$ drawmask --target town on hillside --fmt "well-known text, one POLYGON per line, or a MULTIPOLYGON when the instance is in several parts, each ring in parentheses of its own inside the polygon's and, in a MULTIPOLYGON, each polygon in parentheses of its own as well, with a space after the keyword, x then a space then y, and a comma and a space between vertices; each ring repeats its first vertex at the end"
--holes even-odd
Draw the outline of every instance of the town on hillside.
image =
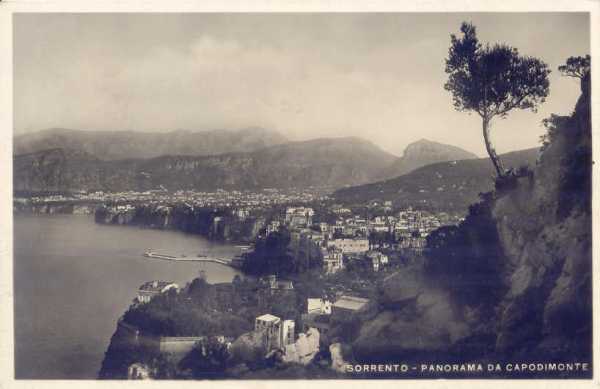
MULTIPOLYGON (((140 286, 133 304, 120 321, 120 328, 135 334, 135 344, 144 343, 155 344, 159 354, 167 350, 174 355, 173 374, 194 374, 184 368, 186 357, 198 347, 207 347, 208 339, 221 339, 210 347, 225 347, 227 366, 241 358, 244 366, 253 366, 258 361, 242 359, 249 349, 265 363, 308 365, 316 361, 328 371, 343 373, 330 366, 343 365, 341 357, 332 357, 331 350, 338 350, 356 328, 356 319, 374 304, 374 293, 391 274, 405 268, 423 266, 423 253, 428 235, 439 227, 457 225, 464 218, 443 212, 431 212, 410 208, 397 208, 389 201, 373 201, 363 206, 347 206, 333 202, 327 196, 311 194, 298 203, 297 194, 289 196, 276 190, 269 190, 261 194, 220 191, 222 202, 215 202, 211 194, 205 198, 200 194, 179 192, 167 198, 141 202, 121 195, 118 201, 97 210, 108 214, 100 222, 126 219, 123 215, 139 213, 140 209, 150 208, 167 219, 177 219, 184 208, 184 215, 194 215, 194 209, 210 210, 205 214, 207 230, 198 232, 209 238, 223 238, 216 232, 236 228, 248 222, 253 226, 244 230, 255 232, 246 237, 240 254, 230 260, 229 265, 242 270, 244 275, 230 283, 201 286, 215 299, 208 301, 197 295, 199 279, 181 287, 168 280, 151 280, 140 286), (235 315, 233 329, 221 332, 200 325, 194 329, 185 329, 181 322, 165 333, 148 326, 166 309, 181 309, 192 300, 198 317, 187 313, 180 320, 200 320, 202 314, 218 320, 225 315, 235 315)), ((152 358, 144 362, 133 360, 126 373, 130 379, 164 375, 152 358)), ((109 377, 116 370, 105 363, 102 373, 109 377)), ((125 366, 120 366, 120 375, 125 374, 125 366)), ((164 254, 163 259, 177 260, 164 254)))

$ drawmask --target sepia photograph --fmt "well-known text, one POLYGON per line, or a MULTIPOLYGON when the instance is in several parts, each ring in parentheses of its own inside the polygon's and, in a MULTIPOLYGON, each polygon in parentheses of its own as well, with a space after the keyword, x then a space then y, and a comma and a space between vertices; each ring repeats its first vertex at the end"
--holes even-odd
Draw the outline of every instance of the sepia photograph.
POLYGON ((13 311, 10 354, 14 369, 6 373, 18 382, 28 380, 454 380, 593 380, 592 203, 592 26, 596 21, 590 12, 175 12, 13 12, 12 17, 12 136, 10 214, 12 229, 11 284, 9 310, 13 311))

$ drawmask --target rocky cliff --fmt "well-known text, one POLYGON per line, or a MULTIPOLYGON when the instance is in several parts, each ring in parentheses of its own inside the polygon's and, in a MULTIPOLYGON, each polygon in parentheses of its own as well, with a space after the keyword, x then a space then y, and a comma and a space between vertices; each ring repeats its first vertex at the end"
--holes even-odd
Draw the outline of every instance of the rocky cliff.
MULTIPOLYGON (((572 115, 557 121, 550 140, 534 170, 522 169, 497 182, 495 190, 484 195, 481 202, 471 207, 470 213, 460 226, 440 229, 428 239, 429 253, 424 269, 401 273, 389 277, 380 291, 379 310, 367 320, 352 345, 354 357, 360 361, 379 361, 395 357, 422 363, 439 361, 448 362, 578 362, 591 363, 592 320, 591 137, 589 74, 582 82, 582 93, 572 115)), ((561 376, 591 377, 591 368, 587 371, 569 372, 537 372, 521 373, 521 377, 535 376, 557 377, 561 376)), ((498 376, 510 375, 505 371, 494 373, 498 376)))

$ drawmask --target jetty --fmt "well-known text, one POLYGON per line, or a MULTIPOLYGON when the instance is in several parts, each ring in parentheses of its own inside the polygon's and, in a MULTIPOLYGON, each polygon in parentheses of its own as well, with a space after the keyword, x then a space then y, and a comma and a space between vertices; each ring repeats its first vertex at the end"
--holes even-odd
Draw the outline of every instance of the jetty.
POLYGON ((151 250, 148 250, 142 255, 147 258, 164 260, 182 262, 209 262, 216 263, 227 266, 236 267, 231 259, 218 257, 211 257, 204 255, 200 255, 196 257, 176 256, 158 253, 151 250))

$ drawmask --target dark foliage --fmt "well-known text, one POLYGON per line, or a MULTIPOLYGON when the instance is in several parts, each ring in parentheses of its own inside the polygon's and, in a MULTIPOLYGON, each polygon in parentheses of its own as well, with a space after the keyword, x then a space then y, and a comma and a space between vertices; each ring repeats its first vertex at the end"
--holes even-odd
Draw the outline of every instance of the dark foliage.
POLYGON ((546 130, 546 133, 540 136, 540 141, 542 145, 540 149, 540 153, 543 153, 556 137, 558 130, 562 127, 568 122, 569 118, 568 116, 562 116, 554 114, 551 114, 551 116, 542 120, 542 123, 546 130))
POLYGON ((268 274, 285 275, 295 272, 294 259, 288 249, 290 241, 290 236, 289 231, 283 229, 279 231, 271 233, 268 237, 257 239, 254 251, 246 255, 242 269, 245 273, 257 275, 264 275, 268 274))
POLYGON ((254 252, 246 254, 242 269, 245 273, 255 275, 265 275, 274 274, 280 276, 288 276, 305 272, 322 266, 322 259, 317 247, 309 241, 302 240, 298 245, 298 250, 294 254, 290 245, 291 238, 290 233, 287 229, 283 228, 278 231, 270 234, 266 237, 260 237, 256 240, 254 252))
POLYGON ((487 199, 471 206, 467 218, 458 226, 450 226, 442 227, 433 232, 427 237, 426 272, 445 285, 460 302, 475 307, 490 308, 498 301, 505 291, 500 275, 505 265, 505 260, 494 221, 491 214, 491 201, 487 199))
POLYGON ((209 337, 206 339, 198 342, 192 350, 181 361, 178 367, 184 370, 191 369, 192 377, 198 379, 214 379, 226 377, 226 370, 228 366, 228 361, 230 356, 226 344, 219 342, 216 337, 209 337))
POLYGON ((154 297, 150 302, 132 307, 124 314, 124 320, 129 324, 136 326, 146 335, 169 336, 188 336, 213 335, 238 336, 252 328, 252 323, 243 314, 243 299, 234 291, 225 299, 217 293, 217 287, 197 277, 186 290, 178 294, 172 290, 165 294, 154 297))
POLYGON ((562 75, 572 77, 583 79, 589 74, 591 67, 591 55, 587 55, 584 57, 579 56, 575 57, 569 57, 566 61, 566 63, 558 67, 558 69, 562 75))

